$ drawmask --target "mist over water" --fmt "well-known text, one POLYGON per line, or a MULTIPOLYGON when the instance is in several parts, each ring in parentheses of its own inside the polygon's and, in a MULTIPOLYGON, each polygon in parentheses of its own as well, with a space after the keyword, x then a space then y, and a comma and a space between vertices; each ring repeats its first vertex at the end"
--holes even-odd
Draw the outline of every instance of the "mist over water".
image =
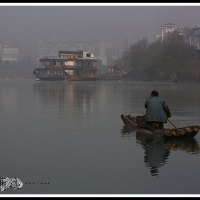
MULTIPOLYGON (((161 194, 165 195, 174 194, 199 194, 199 167, 200 161, 199 150, 200 138, 199 133, 193 138, 186 140, 171 140, 145 141, 139 132, 127 132, 120 117, 121 114, 141 115, 144 110, 145 96, 149 96, 152 90, 157 90, 160 96, 164 98, 169 106, 172 114, 171 121, 178 127, 190 125, 200 125, 199 90, 200 85, 196 83, 180 83, 174 84, 170 83, 102 81, 92 82, 39 82, 28 80, 0 80, 0 116, 1 138, 0 142, 1 154, 1 177, 18 178, 23 182, 23 186, 19 189, 8 188, 0 194, 46 194, 83 195, 91 194, 95 195, 112 194, 117 195, 121 194, 136 195, 161 194)), ((168 122, 164 127, 173 128, 168 122)))

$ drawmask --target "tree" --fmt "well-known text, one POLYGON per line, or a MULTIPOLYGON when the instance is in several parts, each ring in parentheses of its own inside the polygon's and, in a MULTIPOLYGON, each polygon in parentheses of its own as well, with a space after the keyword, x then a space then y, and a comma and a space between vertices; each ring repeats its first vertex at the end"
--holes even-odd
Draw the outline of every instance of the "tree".
POLYGON ((4 69, 3 68, 3 62, 1 56, 0 58, 0 70, 4 69))
POLYGON ((123 67, 125 63, 130 69, 129 74, 134 74, 137 72, 141 71, 151 80, 171 80, 172 77, 177 77, 181 80, 199 80, 200 74, 200 54, 198 50, 191 46, 185 43, 184 38, 177 33, 179 32, 175 32, 169 34, 167 38, 164 39, 164 41, 158 41, 148 44, 148 40, 144 38, 140 40, 135 44, 130 47, 130 51, 123 53, 122 57, 123 63, 123 67))
POLYGON ((135 44, 131 46, 130 47, 130 62, 131 66, 129 67, 131 67, 133 72, 137 72, 137 71, 141 70, 144 63, 143 60, 146 55, 146 53, 149 43, 148 45, 148 40, 145 38, 143 38, 140 40, 135 44))

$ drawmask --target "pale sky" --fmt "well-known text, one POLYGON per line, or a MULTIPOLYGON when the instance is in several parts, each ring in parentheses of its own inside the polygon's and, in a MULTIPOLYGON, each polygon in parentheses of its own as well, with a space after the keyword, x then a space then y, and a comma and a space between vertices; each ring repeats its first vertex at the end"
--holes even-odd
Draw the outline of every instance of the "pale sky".
POLYGON ((145 37, 151 42, 156 40, 156 36, 161 31, 160 27, 166 23, 172 23, 178 26, 186 26, 193 27, 200 24, 200 3, 155 3, 157 4, 151 3, 119 3, 121 4, 113 3, 76 3, 72 4, 66 3, 15 3, 0 3, 0 25, 1 29, 0 34, 0 40, 23 39, 27 40, 32 39, 48 39, 54 37, 66 37, 70 40, 77 40, 84 39, 88 41, 92 40, 103 41, 121 41, 129 38, 130 43, 133 43, 145 37))

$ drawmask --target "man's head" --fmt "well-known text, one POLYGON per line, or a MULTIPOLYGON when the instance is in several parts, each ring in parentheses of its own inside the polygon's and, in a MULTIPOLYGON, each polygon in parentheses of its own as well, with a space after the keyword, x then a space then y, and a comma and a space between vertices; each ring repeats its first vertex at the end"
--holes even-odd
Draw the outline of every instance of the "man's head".
POLYGON ((158 96, 160 94, 158 92, 154 90, 154 91, 151 92, 151 97, 154 96, 158 96))

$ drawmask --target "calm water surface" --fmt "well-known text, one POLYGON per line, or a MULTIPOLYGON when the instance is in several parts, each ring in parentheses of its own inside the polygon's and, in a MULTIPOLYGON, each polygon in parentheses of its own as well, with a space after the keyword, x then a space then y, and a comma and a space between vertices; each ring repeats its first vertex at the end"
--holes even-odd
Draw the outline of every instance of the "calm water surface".
MULTIPOLYGON (((120 116, 122 114, 141 115, 144 110, 145 97, 149 97, 152 90, 158 90, 160 97, 164 98, 170 108, 172 116, 171 121, 178 127, 190 125, 200 125, 200 83, 179 83, 175 84, 169 83, 103 81, 95 82, 38 82, 31 80, 0 80, 0 121, 1 133, 0 148, 1 152, 0 157, 1 177, 18 178, 23 182, 23 188, 15 190, 11 187, 1 191, 0 195, 9 194, 47 194, 84 195, 88 194, 105 195, 142 195, 161 194, 165 195, 174 194, 200 194, 200 177, 199 173, 200 161, 199 147, 200 143, 200 133, 190 140, 177 140, 150 142, 146 142, 139 137, 137 132, 126 130, 120 116)), ((168 123, 164 127, 173 128, 172 124, 168 123)))

